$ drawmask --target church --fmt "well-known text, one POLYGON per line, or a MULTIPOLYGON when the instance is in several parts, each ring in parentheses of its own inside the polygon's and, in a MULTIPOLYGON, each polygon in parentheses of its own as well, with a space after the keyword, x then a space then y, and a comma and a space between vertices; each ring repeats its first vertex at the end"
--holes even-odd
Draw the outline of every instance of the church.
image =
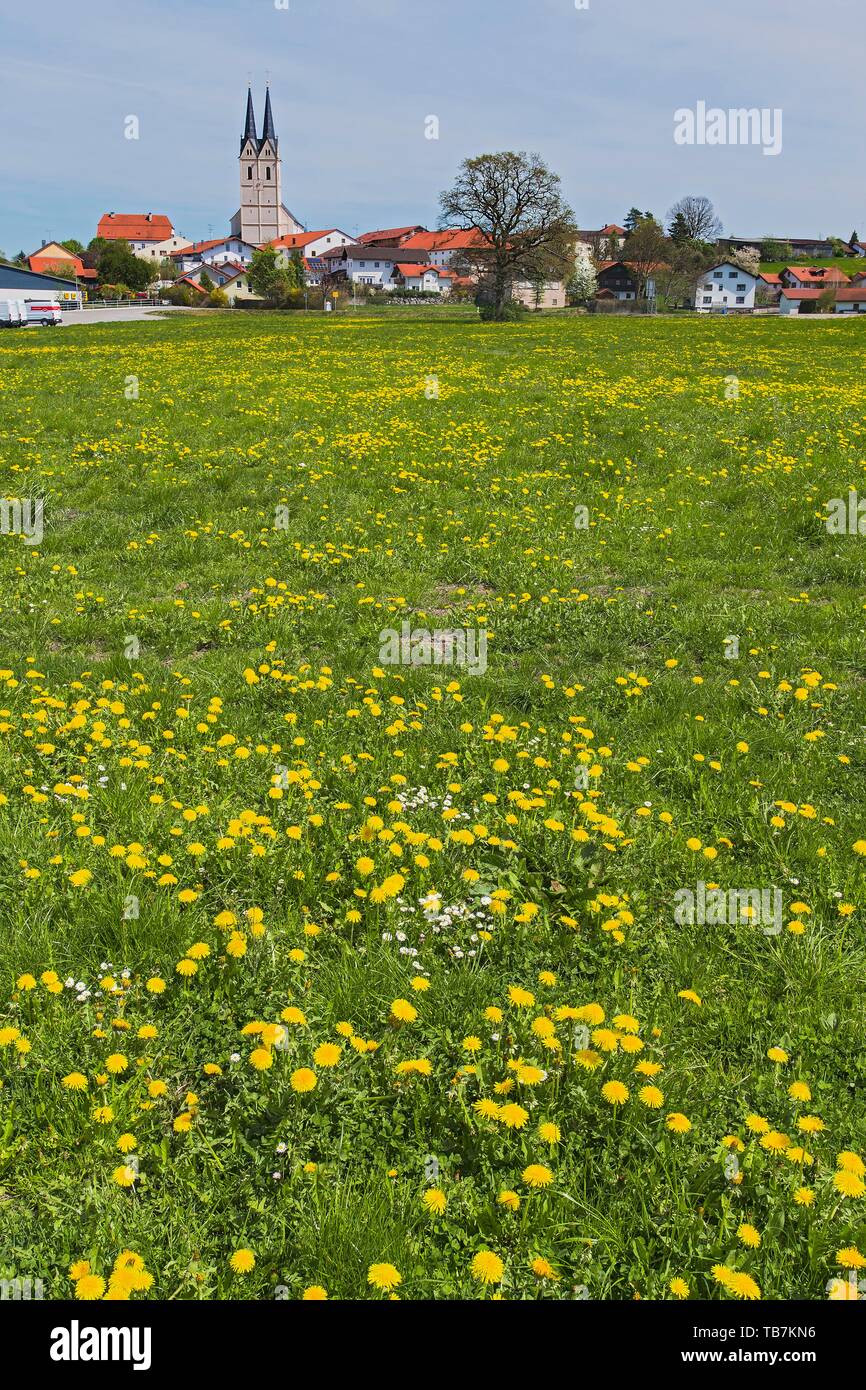
POLYGON ((281 164, 271 105, 269 87, 266 92, 261 140, 257 135, 252 93, 248 87, 245 126, 240 143, 239 167, 240 171, 240 207, 231 220, 231 235, 257 247, 280 237, 305 231, 302 225, 281 201, 281 164))

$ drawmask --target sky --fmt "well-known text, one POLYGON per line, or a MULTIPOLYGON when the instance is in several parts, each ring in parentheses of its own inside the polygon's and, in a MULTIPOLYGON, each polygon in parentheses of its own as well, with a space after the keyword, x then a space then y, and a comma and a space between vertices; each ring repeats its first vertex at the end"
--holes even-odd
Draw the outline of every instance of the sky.
POLYGON ((248 82, 252 83, 259 129, 268 77, 282 162, 283 202, 308 229, 338 227, 349 234, 401 224, 438 225, 438 197, 467 156, 504 149, 537 151, 562 178, 562 192, 583 229, 621 222, 632 205, 662 218, 678 197, 697 193, 711 198, 729 236, 866 235, 866 126, 862 98, 866 5, 856 0, 597 0, 200 0, 84 0, 76 6, 49 0, 30 6, 3 1, 3 77, 0 92, 0 251, 30 253, 47 239, 91 240, 102 212, 166 212, 179 233, 194 239, 224 233, 239 201, 237 160, 248 82), (754 107, 782 112, 782 149, 773 157, 755 145, 676 144, 674 112, 710 108, 754 107), (139 139, 126 139, 130 115, 137 118, 139 139), (438 121, 438 139, 426 139, 433 115, 438 121))

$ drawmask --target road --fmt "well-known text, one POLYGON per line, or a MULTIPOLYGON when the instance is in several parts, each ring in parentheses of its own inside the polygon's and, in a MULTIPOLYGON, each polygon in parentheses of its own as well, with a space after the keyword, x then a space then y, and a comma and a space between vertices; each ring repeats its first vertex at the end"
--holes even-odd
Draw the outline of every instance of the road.
POLYGON ((136 321, 152 318, 157 319, 168 314, 189 312, 184 307, 158 307, 145 304, 107 308, 86 308, 79 310, 62 311, 62 321, 64 325, 110 323, 122 321, 136 321))

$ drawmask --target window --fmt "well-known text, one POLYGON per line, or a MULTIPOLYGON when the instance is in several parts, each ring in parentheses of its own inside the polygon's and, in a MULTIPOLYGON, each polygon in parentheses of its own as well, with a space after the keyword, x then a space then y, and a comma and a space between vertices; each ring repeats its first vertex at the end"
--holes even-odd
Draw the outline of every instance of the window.
POLYGON ((729 272, 728 277, 730 279, 736 279, 737 274, 736 270, 729 272))
POLYGON ((721 280, 723 277, 723 271, 717 271, 713 273, 715 279, 721 280))
POLYGON ((738 295, 736 298, 736 304, 744 304, 745 300, 745 295, 738 295))
POLYGON ((738 283, 736 286, 737 291, 745 292, 747 287, 744 283, 738 283))
POLYGON ((252 180, 253 175, 253 171, 250 165, 247 170, 247 176, 248 180, 252 180))
POLYGON ((709 295, 705 295, 703 298, 703 303, 707 305, 712 303, 712 297, 709 295))
POLYGON ((269 181, 271 178, 271 170, 270 166, 266 166, 266 179, 269 181))

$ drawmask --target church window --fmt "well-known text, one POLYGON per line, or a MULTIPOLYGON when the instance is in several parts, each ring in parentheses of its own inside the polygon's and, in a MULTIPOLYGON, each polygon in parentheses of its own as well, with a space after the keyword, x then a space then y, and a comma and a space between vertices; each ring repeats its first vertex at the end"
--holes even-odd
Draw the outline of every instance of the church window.
POLYGON ((247 176, 248 180, 252 180, 253 174, 252 167, 250 166, 247 171, 247 176))
POLYGON ((271 170, 270 166, 266 166, 266 179, 269 180, 271 179, 271 170))

